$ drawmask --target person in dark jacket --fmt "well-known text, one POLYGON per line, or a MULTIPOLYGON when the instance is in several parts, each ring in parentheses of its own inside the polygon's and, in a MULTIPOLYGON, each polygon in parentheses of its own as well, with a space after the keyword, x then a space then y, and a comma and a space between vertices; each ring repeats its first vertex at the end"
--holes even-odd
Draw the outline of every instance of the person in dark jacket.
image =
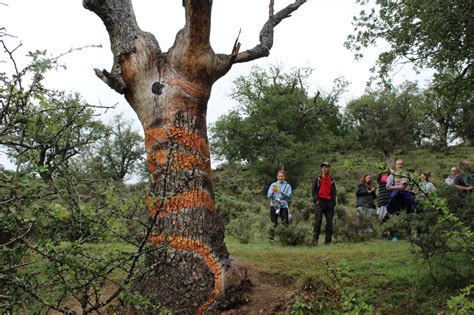
POLYGON ((357 198, 356 203, 357 214, 358 222, 357 226, 359 227, 364 226, 364 231, 367 236, 372 230, 371 221, 370 223, 372 213, 375 208, 375 201, 376 197, 375 188, 373 185, 371 177, 369 174, 365 174, 362 178, 360 183, 357 188, 356 195, 357 198))
POLYGON ((326 219, 325 245, 330 245, 332 241, 333 225, 334 210, 336 203, 336 198, 337 192, 335 180, 329 175, 330 171, 330 163, 324 162, 320 165, 322 174, 313 180, 312 189, 312 197, 315 208, 315 220, 312 244, 317 245, 319 238, 321 227, 323 213, 326 219))
POLYGON ((470 165, 468 161, 461 161, 459 164, 460 173, 455 176, 453 183, 455 188, 460 191, 468 192, 474 190, 472 175, 469 175, 471 170, 471 169, 470 165))

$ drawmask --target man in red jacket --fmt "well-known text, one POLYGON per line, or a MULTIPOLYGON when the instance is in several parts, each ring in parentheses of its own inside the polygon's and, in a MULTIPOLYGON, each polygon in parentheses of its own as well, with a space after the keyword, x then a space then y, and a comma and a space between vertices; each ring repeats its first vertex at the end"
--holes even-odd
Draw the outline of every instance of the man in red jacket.
POLYGON ((320 164, 322 175, 316 177, 313 182, 312 189, 312 196, 315 207, 315 219, 313 239, 312 244, 317 245, 320 233, 322 221, 322 215, 324 214, 326 221, 325 245, 330 245, 332 240, 334 210, 336 203, 336 194, 337 192, 335 180, 329 175, 331 166, 329 162, 324 162, 320 164))

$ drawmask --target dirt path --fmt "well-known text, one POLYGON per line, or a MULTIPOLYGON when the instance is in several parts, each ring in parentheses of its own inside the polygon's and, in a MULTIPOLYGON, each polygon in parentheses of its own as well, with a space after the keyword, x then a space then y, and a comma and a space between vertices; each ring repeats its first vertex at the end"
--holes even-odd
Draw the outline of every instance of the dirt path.
POLYGON ((220 314, 231 315, 236 315, 247 314, 251 315, 256 314, 285 314, 288 309, 292 304, 297 292, 291 288, 289 283, 285 283, 285 281, 272 279, 269 275, 266 275, 257 270, 255 266, 248 266, 249 270, 249 278, 253 285, 247 297, 248 303, 245 304, 235 309, 223 312, 220 314))

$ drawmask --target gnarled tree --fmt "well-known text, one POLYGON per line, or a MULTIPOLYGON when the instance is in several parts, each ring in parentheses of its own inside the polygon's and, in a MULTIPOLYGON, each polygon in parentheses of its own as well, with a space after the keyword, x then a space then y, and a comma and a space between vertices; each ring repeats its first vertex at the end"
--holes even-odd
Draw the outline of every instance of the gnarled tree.
POLYGON ((251 49, 241 52, 237 39, 231 54, 215 54, 210 43, 211 17, 212 0, 184 0, 185 14, 185 26, 177 34, 174 44, 167 52, 163 52, 154 36, 141 30, 137 25, 131 0, 83 0, 84 7, 92 11, 103 20, 110 37, 114 61, 111 72, 95 69, 97 76, 118 93, 123 94, 138 116, 144 129, 148 163, 151 179, 147 208, 153 218, 157 220, 149 243, 157 248, 149 253, 146 260, 149 270, 136 281, 136 288, 156 303, 177 313, 201 313, 218 309, 228 305, 239 286, 241 277, 238 264, 231 259, 224 243, 224 228, 214 205, 206 122, 207 105, 214 82, 227 73, 235 63, 241 63, 268 56, 273 44, 273 28, 307 1, 297 0, 275 13, 274 0, 270 0, 269 16, 260 33, 260 43, 251 49))

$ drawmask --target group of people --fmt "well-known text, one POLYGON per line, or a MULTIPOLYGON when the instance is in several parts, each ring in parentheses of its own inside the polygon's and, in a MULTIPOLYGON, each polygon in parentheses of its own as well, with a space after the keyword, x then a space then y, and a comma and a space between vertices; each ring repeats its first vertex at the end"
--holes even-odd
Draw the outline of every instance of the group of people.
MULTIPOLYGON (((375 184, 370 174, 364 174, 356 189, 356 214, 359 222, 357 226, 363 226, 365 233, 370 233, 372 229, 371 222, 372 215, 375 210, 380 222, 385 222, 392 215, 403 209, 410 213, 415 211, 416 205, 436 191, 434 184, 430 182, 428 173, 422 172, 419 177, 420 181, 414 187, 411 182, 410 174, 404 172, 404 161, 400 159, 395 162, 395 169, 379 173, 375 184), (376 193, 376 188, 378 188, 378 199, 376 193)), ((318 245, 323 216, 325 217, 326 223, 324 245, 330 245, 332 241, 334 212, 336 204, 337 191, 336 182, 330 175, 331 166, 329 162, 320 163, 321 174, 314 178, 311 190, 315 216, 312 245, 318 245)), ((292 188, 286 181, 286 171, 280 170, 277 175, 277 181, 269 186, 267 196, 270 200, 270 215, 272 223, 272 228, 270 234, 270 240, 274 239, 274 230, 278 223, 279 217, 284 225, 288 225, 291 218, 288 202, 291 198, 292 188)), ((455 167, 451 168, 449 177, 445 179, 445 183, 452 186, 461 191, 474 191, 473 179, 468 177, 470 170, 470 164, 466 161, 461 161, 459 165, 459 170, 455 167)), ((392 235, 392 240, 397 240, 396 235, 392 235)))

